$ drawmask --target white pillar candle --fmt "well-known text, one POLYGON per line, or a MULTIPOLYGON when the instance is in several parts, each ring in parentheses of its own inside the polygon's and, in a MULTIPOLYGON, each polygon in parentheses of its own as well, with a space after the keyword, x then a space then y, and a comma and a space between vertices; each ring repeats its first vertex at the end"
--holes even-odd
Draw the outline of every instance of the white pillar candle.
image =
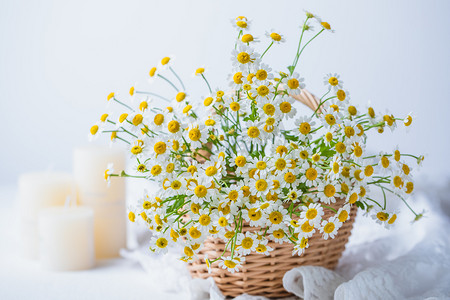
POLYGON ((97 258, 110 258, 119 256, 119 251, 126 246, 126 212, 125 203, 126 197, 125 182, 124 178, 116 177, 111 177, 109 187, 105 178, 105 173, 108 164, 113 163, 114 173, 119 173, 125 169, 125 155, 123 151, 119 149, 112 149, 108 147, 94 146, 88 146, 75 149, 74 154, 74 174, 78 187, 78 192, 79 202, 83 205, 91 207, 94 211, 95 254, 97 258))
POLYGON ((33 172, 24 174, 19 177, 18 188, 18 206, 20 245, 20 253, 25 257, 31 259, 38 259, 39 255, 38 222, 38 216, 41 209, 53 206, 63 206, 67 197, 71 197, 75 200, 75 183, 72 176, 68 173, 54 172, 33 172))
POLYGON ((105 172, 109 163, 113 164, 114 173, 119 173, 125 169, 125 153, 120 149, 111 148, 104 146, 100 146, 92 145, 90 146, 80 147, 74 150, 73 163, 74 176, 77 183, 79 196, 81 201, 86 197, 94 197, 101 198, 105 201, 110 202, 124 201, 125 197, 125 181, 119 177, 111 177, 109 187, 105 177, 105 172))
POLYGON ((79 206, 80 207, 53 207, 42 210, 39 217, 40 255, 41 266, 47 270, 62 271, 80 270, 92 268, 95 262, 94 243, 94 238, 93 211, 91 208, 79 206))

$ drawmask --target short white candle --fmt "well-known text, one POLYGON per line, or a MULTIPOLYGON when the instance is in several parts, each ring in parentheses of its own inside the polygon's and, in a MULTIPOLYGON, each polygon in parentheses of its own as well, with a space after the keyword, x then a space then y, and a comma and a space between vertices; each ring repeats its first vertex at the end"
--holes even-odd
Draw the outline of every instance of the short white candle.
POLYGON ((19 177, 18 188, 18 210, 19 224, 20 246, 20 252, 24 257, 32 259, 37 259, 39 255, 38 222, 38 216, 41 209, 53 206, 63 206, 68 196, 74 199, 76 190, 74 179, 70 174, 58 172, 33 172, 24 174, 19 177))
POLYGON ((89 207, 55 207, 44 209, 40 212, 39 221, 40 251, 40 259, 42 267, 49 270, 60 271, 66 271, 88 269, 93 267, 95 262, 94 241, 93 210, 89 207))

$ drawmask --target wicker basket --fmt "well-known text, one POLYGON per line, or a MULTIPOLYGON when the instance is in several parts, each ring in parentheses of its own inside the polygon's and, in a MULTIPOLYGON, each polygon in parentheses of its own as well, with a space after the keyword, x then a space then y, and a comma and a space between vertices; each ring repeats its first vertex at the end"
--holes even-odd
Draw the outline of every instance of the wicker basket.
MULTIPOLYGON (((231 273, 220 268, 215 264, 211 266, 211 273, 208 272, 204 259, 207 253, 209 259, 214 259, 224 252, 225 244, 222 240, 209 238, 204 242, 204 246, 197 255, 198 259, 189 264, 188 268, 193 278, 204 278, 212 277, 221 291, 225 296, 236 297, 244 293, 272 298, 279 298, 293 296, 283 288, 282 280, 285 273, 295 267, 306 265, 322 266, 331 269, 335 268, 351 233, 356 214, 356 206, 352 206, 349 219, 341 226, 335 239, 323 240, 320 233, 316 232, 309 240, 309 247, 302 256, 292 256, 293 247, 291 243, 280 244, 270 241, 268 245, 274 249, 269 256, 253 253, 246 256, 241 270, 236 273, 231 273)), ((304 90, 301 95, 293 97, 315 111, 318 107, 318 99, 304 90)), ((344 205, 344 200, 339 200, 330 206, 337 210, 344 205)), ((328 218, 334 214, 330 209, 324 209, 324 218, 328 218)), ((247 231, 252 228, 244 224, 243 231, 247 231)))

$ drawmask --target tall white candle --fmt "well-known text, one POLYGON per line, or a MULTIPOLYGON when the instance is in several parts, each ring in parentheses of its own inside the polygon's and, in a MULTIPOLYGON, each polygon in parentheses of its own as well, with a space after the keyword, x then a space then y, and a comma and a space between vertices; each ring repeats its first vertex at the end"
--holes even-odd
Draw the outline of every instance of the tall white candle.
POLYGON ((109 187, 105 177, 105 172, 109 163, 113 163, 114 173, 118 173, 125 169, 125 153, 120 149, 111 148, 104 146, 89 145, 91 146, 79 147, 74 150, 73 165, 74 176, 77 183, 79 196, 81 201, 86 197, 94 197, 101 198, 106 201, 111 202, 123 201, 125 198, 125 182, 123 178, 115 177, 111 177, 109 187))
POLYGON ((94 243, 94 238, 93 211, 91 208, 78 206, 80 207, 53 207, 42 210, 39 217, 40 255, 41 266, 46 269, 58 271, 64 271, 88 269, 93 267, 95 262, 94 243))
POLYGON ((32 259, 37 259, 39 255, 38 222, 38 216, 41 209, 53 206, 63 206, 67 197, 71 197, 75 200, 75 183, 72 176, 68 173, 54 172, 33 172, 24 174, 19 177, 18 188, 18 210, 19 224, 20 246, 20 252, 24 257, 32 259))
POLYGON ((116 177, 112 177, 109 187, 105 178, 105 172, 108 164, 113 163, 114 173, 119 173, 125 169, 125 153, 120 149, 112 149, 108 147, 94 146, 88 146, 75 149, 74 154, 74 174, 78 187, 78 199, 81 204, 91 207, 94 211, 95 252, 97 258, 110 258, 119 256, 119 251, 126 246, 126 232, 125 183, 124 178, 116 177))

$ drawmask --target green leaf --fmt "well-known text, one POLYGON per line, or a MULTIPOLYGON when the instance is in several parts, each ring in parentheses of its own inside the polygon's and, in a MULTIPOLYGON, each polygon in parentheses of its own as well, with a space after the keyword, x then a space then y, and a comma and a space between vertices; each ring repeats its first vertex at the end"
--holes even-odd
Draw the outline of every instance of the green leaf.
POLYGON ((294 67, 296 66, 288 66, 287 68, 291 74, 294 70, 296 68, 294 67))

